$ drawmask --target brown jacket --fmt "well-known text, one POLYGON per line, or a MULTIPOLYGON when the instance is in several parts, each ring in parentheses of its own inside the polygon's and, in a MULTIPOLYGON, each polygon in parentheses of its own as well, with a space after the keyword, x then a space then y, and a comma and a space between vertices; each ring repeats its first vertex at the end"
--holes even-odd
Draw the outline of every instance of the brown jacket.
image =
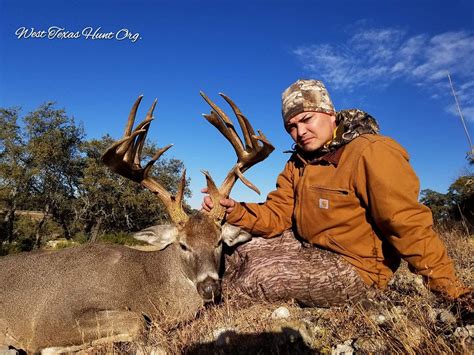
POLYGON ((242 227, 253 234, 269 237, 276 236, 293 225, 300 236, 315 245, 339 253, 356 268, 365 282, 383 289, 399 265, 401 257, 409 263, 411 269, 424 276, 431 289, 456 297, 467 291, 456 278, 452 261, 448 258, 444 244, 432 228, 432 217, 430 209, 418 202, 419 182, 408 161, 408 154, 400 145, 390 138, 378 135, 366 134, 357 138, 337 151, 341 157, 330 163, 323 161, 310 164, 296 154, 291 157, 277 181, 277 189, 269 194, 264 204, 239 203, 227 218, 227 222, 242 227))

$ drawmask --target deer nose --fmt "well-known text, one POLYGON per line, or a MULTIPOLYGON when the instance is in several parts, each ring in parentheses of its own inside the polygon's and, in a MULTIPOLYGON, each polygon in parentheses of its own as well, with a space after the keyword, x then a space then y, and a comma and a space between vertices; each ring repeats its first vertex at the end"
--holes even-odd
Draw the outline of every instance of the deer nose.
POLYGON ((197 284, 197 288, 198 292, 205 302, 210 302, 216 300, 216 298, 220 296, 220 284, 219 280, 216 280, 210 277, 206 277, 205 279, 197 284))

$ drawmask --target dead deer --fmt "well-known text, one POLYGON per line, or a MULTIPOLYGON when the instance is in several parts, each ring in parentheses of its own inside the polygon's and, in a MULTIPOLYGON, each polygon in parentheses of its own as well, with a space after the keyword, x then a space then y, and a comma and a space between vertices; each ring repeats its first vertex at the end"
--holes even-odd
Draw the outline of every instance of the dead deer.
POLYGON ((180 321, 192 318, 203 305, 215 299, 220 293, 219 271, 223 242, 232 245, 250 238, 246 232, 223 223, 225 211, 219 207, 218 200, 228 196, 237 179, 241 179, 244 184, 257 191, 256 187, 243 177, 243 173, 250 167, 266 158, 274 149, 261 132, 256 136, 247 119, 227 96, 220 94, 231 106, 243 131, 244 143, 239 138, 232 123, 225 113, 205 95, 200 93, 213 110, 205 118, 219 130, 232 145, 238 157, 237 162, 229 172, 220 188, 217 188, 209 173, 205 172, 208 189, 216 207, 208 214, 200 212, 188 217, 182 206, 185 182, 184 171, 176 195, 171 195, 150 172, 153 165, 171 145, 158 150, 152 159, 142 168, 141 153, 153 116, 156 100, 152 105, 144 120, 132 131, 141 96, 135 102, 128 117, 124 137, 113 144, 102 156, 102 160, 112 171, 136 182, 153 192, 165 205, 172 221, 170 225, 154 226, 136 233, 135 237, 157 246, 157 251, 142 251, 122 246, 93 243, 56 252, 40 252, 0 257, 0 344, 35 352, 46 348, 77 349, 106 341, 129 340, 138 336, 152 320, 158 324, 166 318, 180 321))

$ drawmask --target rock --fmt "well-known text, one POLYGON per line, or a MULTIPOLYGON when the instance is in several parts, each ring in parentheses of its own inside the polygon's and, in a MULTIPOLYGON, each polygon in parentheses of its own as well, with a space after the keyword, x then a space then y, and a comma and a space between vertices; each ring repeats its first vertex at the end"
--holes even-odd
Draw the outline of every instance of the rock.
POLYGON ((442 324, 442 325, 446 327, 453 328, 456 324, 457 321, 456 320, 455 316, 450 312, 447 310, 443 309, 438 313, 437 318, 438 322, 442 324))
POLYGON ((213 331, 213 335, 217 346, 224 346, 230 344, 230 342, 231 338, 236 336, 238 334, 237 333, 236 329, 232 328, 220 328, 218 329, 213 331))
POLYGON ((368 318, 377 326, 386 328, 390 328, 394 325, 392 324, 397 322, 397 319, 403 319, 407 318, 403 315, 401 310, 397 307, 385 308, 382 307, 378 310, 374 310, 367 313, 368 318))
POLYGON ((474 324, 470 325, 468 325, 465 327, 468 331, 470 337, 473 338, 474 338, 474 324))
POLYGON ((388 285, 395 288, 404 293, 411 293, 415 292, 417 294, 421 295, 425 295, 430 294, 428 290, 425 286, 421 275, 416 275, 406 271, 403 272, 397 272, 394 276, 389 282, 388 285))
POLYGON ((381 314, 371 314, 369 317, 374 323, 378 325, 382 325, 386 323, 387 322, 387 318, 385 315, 381 314))
POLYGON ((387 347, 385 343, 382 339, 375 337, 367 338, 369 337, 361 337, 356 340, 354 344, 354 348, 359 351, 365 353, 383 353, 387 351, 387 347))
POLYGON ((135 354, 136 355, 166 355, 167 353, 164 348, 162 348, 158 346, 146 346, 148 347, 138 348, 135 354))
POLYGON ((9 349, 8 346, 6 346, 0 345, 0 355, 18 355, 19 353, 18 351, 13 349, 9 349))
POLYGON ((473 329, 472 330, 473 325, 469 325, 471 326, 461 327, 457 327, 454 332, 452 336, 459 339, 459 340, 463 341, 470 337, 472 337, 473 329), (470 327, 471 329, 468 328, 470 327))
POLYGON ((467 326, 461 327, 457 327, 451 337, 453 341, 461 343, 465 347, 468 349, 472 349, 474 346, 474 325, 469 325, 467 326))
POLYGON ((271 315, 271 318, 274 319, 285 319, 290 317, 290 313, 288 309, 287 308, 282 306, 282 307, 277 308, 271 315))
POLYGON ((333 348, 331 352, 331 355, 345 355, 354 354, 354 349, 352 346, 345 344, 337 344, 336 347, 333 348))
POLYGON ((421 292, 424 292, 425 288, 426 288, 424 284, 423 279, 421 275, 415 275, 414 278, 413 283, 414 281, 415 287, 419 290, 424 290, 421 292))

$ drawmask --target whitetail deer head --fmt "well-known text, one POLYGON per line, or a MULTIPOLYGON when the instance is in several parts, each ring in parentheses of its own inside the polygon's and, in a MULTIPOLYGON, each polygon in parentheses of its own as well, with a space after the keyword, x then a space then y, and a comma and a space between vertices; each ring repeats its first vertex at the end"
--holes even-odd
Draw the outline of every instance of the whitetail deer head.
POLYGON ((136 234, 137 239, 145 240, 163 249, 173 243, 178 246, 178 252, 184 274, 195 286, 204 301, 209 301, 220 294, 219 271, 222 248, 222 241, 231 246, 236 243, 251 238, 247 233, 224 223, 225 211, 219 204, 220 199, 228 197, 233 186, 238 179, 255 191, 259 193, 258 189, 242 175, 247 169, 266 158, 274 149, 263 134, 256 135, 250 123, 235 104, 225 94, 220 94, 230 105, 236 116, 243 132, 245 144, 240 140, 232 122, 224 112, 201 91, 202 96, 212 109, 210 114, 203 116, 217 128, 232 145, 237 155, 237 162, 229 172, 219 189, 207 171, 203 171, 206 177, 208 189, 216 207, 209 213, 199 213, 189 217, 183 209, 183 200, 185 184, 185 170, 182 175, 176 195, 171 195, 150 173, 153 165, 172 145, 159 149, 150 161, 142 168, 141 163, 141 154, 153 116, 156 100, 153 103, 144 120, 133 129, 135 118, 142 96, 138 98, 132 107, 125 129, 124 137, 107 149, 102 158, 103 162, 113 171, 140 184, 155 194, 164 203, 171 219, 172 225, 150 227, 136 234))

